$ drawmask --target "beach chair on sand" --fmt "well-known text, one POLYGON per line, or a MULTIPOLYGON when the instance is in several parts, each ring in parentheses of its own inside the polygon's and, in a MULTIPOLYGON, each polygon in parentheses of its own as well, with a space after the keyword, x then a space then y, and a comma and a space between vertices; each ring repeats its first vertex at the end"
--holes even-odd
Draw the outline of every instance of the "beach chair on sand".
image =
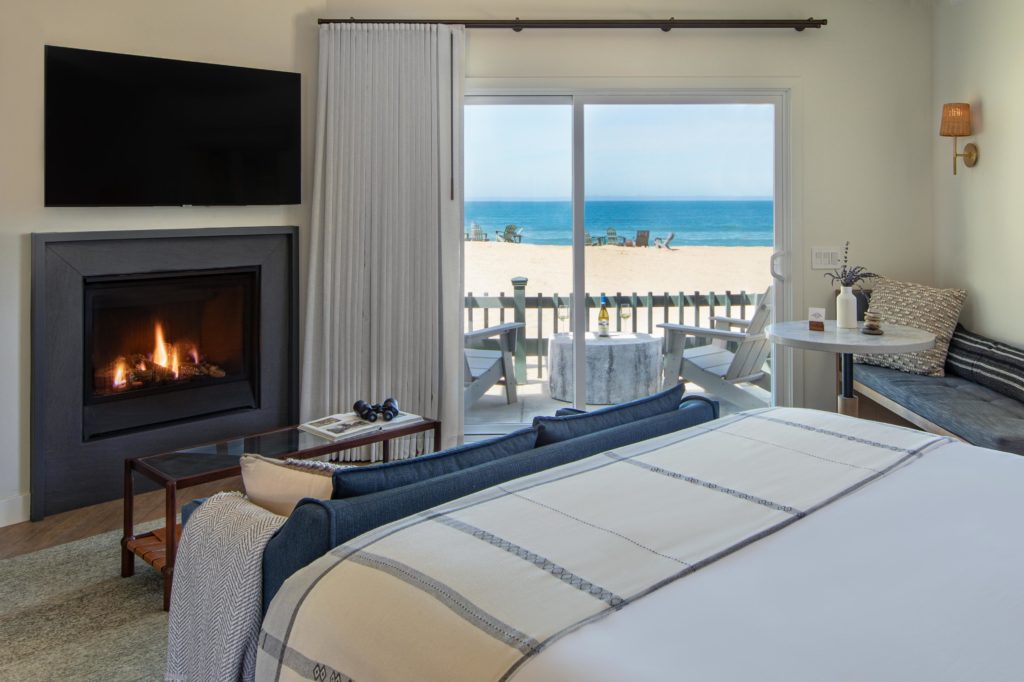
POLYGON ((465 333, 464 338, 464 408, 468 409, 486 393, 488 389, 497 384, 504 384, 507 404, 511 404, 517 402, 516 383, 514 372, 513 358, 519 333, 526 325, 522 323, 507 323, 465 333), (488 340, 496 337, 497 349, 483 347, 488 340))
POLYGON ((742 410, 765 407, 767 402, 739 385, 746 383, 754 384, 770 392, 771 388, 770 374, 763 369, 770 347, 764 328, 770 320, 772 290, 770 286, 760 300, 751 321, 720 316, 713 316, 714 329, 676 324, 659 324, 665 331, 665 345, 664 386, 668 388, 678 383, 680 378, 695 383, 705 390, 737 406, 742 410), (692 348, 684 348, 687 336, 710 339, 711 344, 692 348), (727 345, 730 341, 738 344, 735 351, 728 350, 727 345), (733 331, 734 326, 743 331, 733 331))
POLYGON ((612 227, 607 228, 605 237, 598 237, 598 244, 603 245, 608 244, 620 246, 624 245, 626 239, 617 235, 616 228, 612 227))
POLYGON ((488 241, 488 236, 480 226, 475 222, 473 222, 470 228, 470 232, 466 233, 466 241, 488 241))
POLYGON ((512 224, 505 225, 504 231, 496 231, 497 241, 509 243, 521 243, 522 239, 522 233, 525 228, 512 224))
POLYGON ((584 232, 584 246, 591 246, 596 245, 592 237, 589 232, 584 232))
POLYGON ((670 232, 667 238, 663 240, 660 236, 655 238, 654 245, 658 248, 665 248, 671 251, 671 247, 670 245, 673 240, 675 236, 675 232, 670 232))
POLYGON ((635 243, 635 247, 649 247, 649 242, 650 232, 647 230, 637 230, 636 234, 635 243))

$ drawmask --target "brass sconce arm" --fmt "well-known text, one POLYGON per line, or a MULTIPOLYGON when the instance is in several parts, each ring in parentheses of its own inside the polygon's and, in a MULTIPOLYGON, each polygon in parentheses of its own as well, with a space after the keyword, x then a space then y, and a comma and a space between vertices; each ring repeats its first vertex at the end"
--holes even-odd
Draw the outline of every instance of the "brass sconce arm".
POLYGON ((965 145, 962 152, 957 153, 957 138, 954 136, 953 174, 957 175, 957 159, 962 157, 964 166, 970 168, 975 166, 978 160, 979 154, 977 145, 973 143, 969 143, 965 145))

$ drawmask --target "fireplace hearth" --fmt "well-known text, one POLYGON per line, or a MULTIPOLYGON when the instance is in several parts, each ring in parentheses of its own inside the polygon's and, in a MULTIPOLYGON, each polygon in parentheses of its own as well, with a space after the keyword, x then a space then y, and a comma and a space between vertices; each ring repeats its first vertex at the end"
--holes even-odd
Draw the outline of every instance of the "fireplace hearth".
POLYGON ((124 459, 293 424, 297 416, 297 236, 295 228, 213 228, 203 229, 33 235, 32 518, 118 497, 124 459))

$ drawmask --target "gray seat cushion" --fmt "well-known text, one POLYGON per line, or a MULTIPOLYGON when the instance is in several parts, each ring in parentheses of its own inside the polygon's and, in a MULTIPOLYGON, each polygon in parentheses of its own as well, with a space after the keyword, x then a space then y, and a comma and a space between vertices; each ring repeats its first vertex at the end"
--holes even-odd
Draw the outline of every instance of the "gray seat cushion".
POLYGON ((936 377, 912 374, 896 370, 866 365, 857 365, 855 372, 856 380, 940 427, 949 431, 975 445, 1024 455, 1024 404, 990 389, 957 376, 936 377))

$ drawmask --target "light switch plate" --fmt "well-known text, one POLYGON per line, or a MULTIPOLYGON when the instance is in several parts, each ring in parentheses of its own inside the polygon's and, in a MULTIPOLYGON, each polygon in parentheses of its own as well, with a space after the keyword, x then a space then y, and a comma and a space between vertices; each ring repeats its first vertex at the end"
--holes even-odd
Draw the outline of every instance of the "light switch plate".
POLYGON ((841 250, 839 247, 827 246, 828 247, 811 246, 811 270, 832 270, 840 267, 841 250))

